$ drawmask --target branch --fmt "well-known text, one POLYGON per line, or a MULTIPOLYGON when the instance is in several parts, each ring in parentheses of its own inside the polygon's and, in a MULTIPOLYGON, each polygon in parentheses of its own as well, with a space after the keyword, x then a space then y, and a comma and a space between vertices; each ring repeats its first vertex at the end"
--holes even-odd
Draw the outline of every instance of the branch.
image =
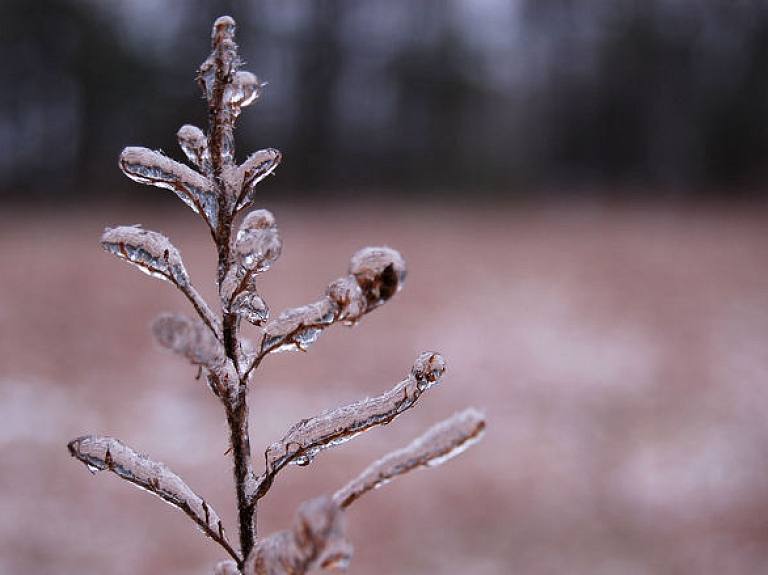
POLYGON ((258 479, 253 497, 258 500, 268 491, 276 474, 288 464, 308 465, 318 452, 326 448, 344 443, 374 426, 386 424, 405 411, 415 405, 422 393, 437 383, 445 370, 445 362, 440 354, 424 351, 416 360, 407 378, 382 395, 323 412, 315 417, 303 420, 293 426, 281 440, 272 444, 265 452, 266 470, 258 479))
POLYGON ((144 229, 139 226, 121 226, 114 228, 107 228, 100 239, 103 249, 132 264, 150 276, 167 281, 178 288, 190 301, 200 317, 216 337, 220 337, 219 322, 207 304, 193 287, 178 250, 171 243, 169 239, 160 233, 144 229))
POLYGON ((486 425, 483 415, 475 409, 470 408, 451 417, 435 425, 425 433, 405 447, 389 454, 369 466, 361 474, 335 493, 333 499, 340 507, 345 508, 364 494, 385 484, 394 478, 419 467, 434 467, 459 454, 481 439, 486 425))
POLYGON ((198 525, 203 532, 223 547, 232 558, 240 563, 240 559, 227 540, 222 523, 215 511, 200 497, 193 492, 180 478, 169 470, 163 463, 154 461, 144 454, 138 454, 120 440, 105 436, 92 435, 79 437, 67 444, 71 455, 86 465, 92 473, 107 469, 120 477, 150 492, 183 511, 198 525))

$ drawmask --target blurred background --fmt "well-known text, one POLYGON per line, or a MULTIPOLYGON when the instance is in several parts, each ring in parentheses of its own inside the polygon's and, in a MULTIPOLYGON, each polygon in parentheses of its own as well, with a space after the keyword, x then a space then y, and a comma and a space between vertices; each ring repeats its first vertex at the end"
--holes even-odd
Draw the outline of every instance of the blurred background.
POLYGON ((269 83, 260 102, 242 113, 236 134, 239 160, 258 148, 277 147, 284 155, 276 176, 262 183, 258 204, 274 211, 284 242, 283 255, 261 284, 273 312, 319 299, 328 282, 345 273, 348 258, 363 245, 389 244, 403 252, 410 268, 403 293, 353 329, 329 329, 306 354, 283 354, 266 361, 252 391, 252 444, 257 454, 302 417, 388 389, 404 376, 420 350, 438 349, 450 364, 446 379, 399 421, 320 456, 309 468, 284 470, 260 513, 261 535, 287 527, 301 500, 336 489, 368 464, 468 404, 485 410, 490 424, 484 441, 444 467, 403 478, 355 503, 347 518, 356 553, 349 573, 603 574, 768 573, 768 202, 768 2, 756 0, 491 0, 225 1, 1 0, 0 13, 0 373, 0 575, 208 573, 223 554, 180 513, 110 476, 91 476, 65 452, 66 441, 85 433, 110 434, 166 463, 216 508, 234 537, 235 514, 222 410, 189 365, 156 349, 147 326, 160 311, 190 312, 179 294, 101 252, 97 239, 105 226, 140 222, 171 237, 201 293, 214 302, 213 251, 203 225, 171 192, 135 185, 117 170, 117 156, 126 145, 144 145, 181 160, 174 133, 183 123, 207 124, 195 71, 208 54, 211 22, 223 13, 234 15, 244 67, 269 83))

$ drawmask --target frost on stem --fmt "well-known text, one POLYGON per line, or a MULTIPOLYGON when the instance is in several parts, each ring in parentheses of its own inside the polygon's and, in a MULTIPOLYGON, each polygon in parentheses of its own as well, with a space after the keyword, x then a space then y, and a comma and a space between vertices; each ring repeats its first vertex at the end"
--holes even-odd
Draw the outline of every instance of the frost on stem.
POLYGON ((243 571, 244 575, 302 575, 315 569, 345 569, 349 563, 353 550, 344 533, 344 512, 330 497, 322 496, 304 502, 299 508, 295 516, 293 528, 289 531, 276 532, 259 541, 246 561, 243 571))
POLYGON ((237 559, 237 555, 229 544, 221 521, 213 509, 162 463, 150 459, 147 455, 137 453, 122 442, 112 437, 93 435, 77 437, 67 445, 71 455, 86 465, 91 472, 108 470, 139 487, 156 495, 170 504, 182 510, 196 522, 203 532, 224 547, 230 555, 237 559))
POLYGON ((459 454, 481 439, 485 426, 484 416, 476 410, 470 408, 451 417, 435 425, 407 446, 391 453, 372 464, 357 477, 333 495, 335 500, 343 509, 364 494, 383 485, 396 477, 419 467, 431 467, 436 466, 459 454))
POLYGON ((351 404, 323 412, 316 416, 302 420, 293 426, 281 440, 272 444, 265 453, 267 470, 259 480, 257 498, 266 493, 275 475, 288 464, 308 465, 318 452, 326 448, 344 443, 372 427, 389 423, 396 417, 416 404, 422 393, 437 383, 446 369, 442 356, 433 352, 423 352, 416 360, 408 377, 382 395, 372 398, 367 398, 351 404))

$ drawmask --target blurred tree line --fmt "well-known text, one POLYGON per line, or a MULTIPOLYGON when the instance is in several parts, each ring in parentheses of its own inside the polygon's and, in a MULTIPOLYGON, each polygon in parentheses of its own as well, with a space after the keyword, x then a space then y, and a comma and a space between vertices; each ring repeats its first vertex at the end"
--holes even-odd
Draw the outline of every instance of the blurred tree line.
POLYGON ((267 188, 344 193, 364 189, 425 193, 524 194, 542 190, 570 193, 589 189, 687 194, 760 191, 768 176, 768 2, 755 0, 428 0, 416 3, 405 0, 187 0, 112 2, 101 0, 4 0, 0 5, 0 64, 4 87, 0 92, 0 192, 4 197, 56 200, 70 195, 116 197, 134 188, 116 169, 116 157, 125 145, 146 145, 180 158, 174 134, 183 122, 205 126, 205 110, 195 82, 195 70, 207 55, 210 24, 217 15, 230 12, 238 22, 238 37, 247 68, 269 82, 261 102, 242 115, 237 136, 240 155, 261 147, 274 146, 284 153, 283 167, 267 188))

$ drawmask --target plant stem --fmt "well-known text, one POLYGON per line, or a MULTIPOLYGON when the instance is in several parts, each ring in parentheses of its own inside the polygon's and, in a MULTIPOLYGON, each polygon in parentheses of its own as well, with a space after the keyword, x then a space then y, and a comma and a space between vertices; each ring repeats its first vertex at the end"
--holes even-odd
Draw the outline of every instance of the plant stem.
POLYGON ((230 430, 230 437, 234 467, 234 474, 237 496, 238 518, 241 552, 242 559, 246 560, 255 543, 255 527, 254 514, 255 504, 251 499, 249 492, 253 481, 253 474, 248 429, 248 408, 246 400, 246 386, 241 384, 238 388, 227 407, 227 418, 230 430))

